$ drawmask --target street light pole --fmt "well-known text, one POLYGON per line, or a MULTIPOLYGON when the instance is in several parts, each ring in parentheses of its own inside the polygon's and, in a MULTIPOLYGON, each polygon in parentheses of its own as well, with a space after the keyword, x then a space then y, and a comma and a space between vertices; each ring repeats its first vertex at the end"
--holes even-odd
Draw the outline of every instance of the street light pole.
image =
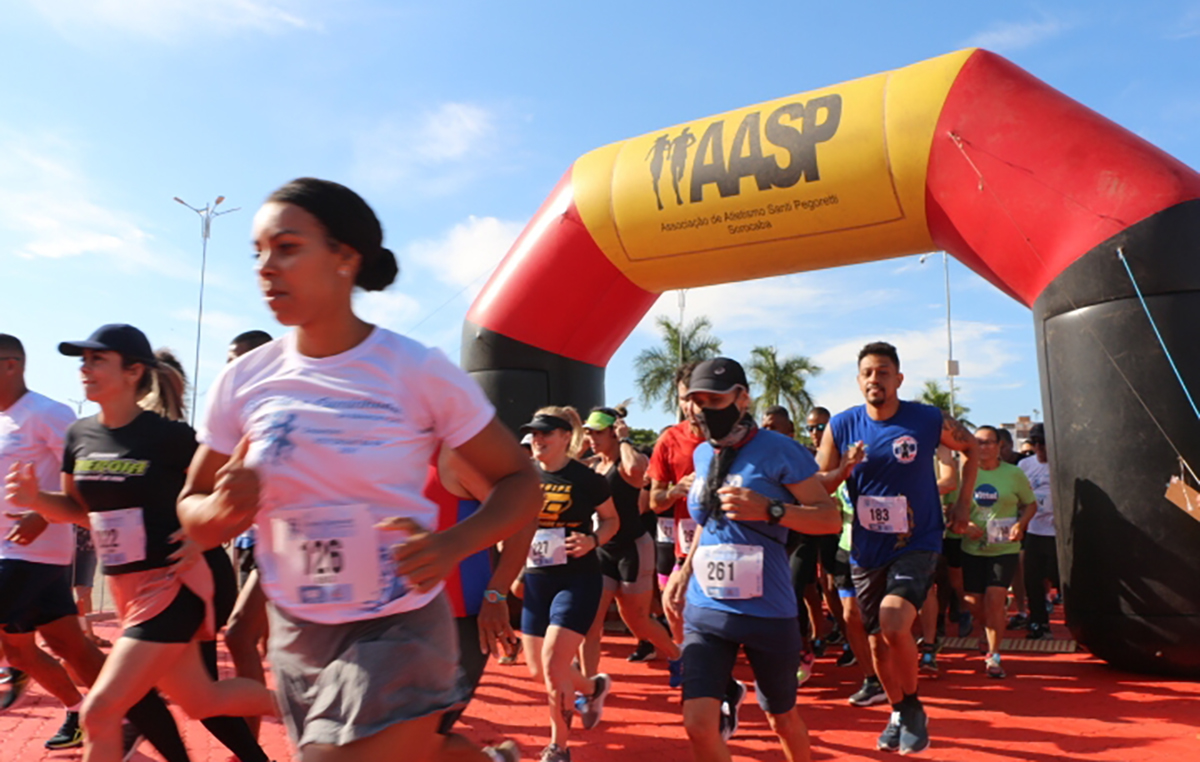
POLYGON ((194 427, 195 422, 197 399, 199 384, 199 369, 202 329, 202 322, 207 254, 207 244, 210 236, 212 220, 219 216, 237 211, 241 208, 228 209, 220 212, 216 211, 217 206, 224 201, 225 196, 218 196, 214 202, 201 209, 192 206, 178 197, 174 197, 174 201, 192 210, 200 217, 201 225, 202 255, 196 335, 194 369, 192 382, 193 386, 193 396, 190 414, 191 422, 194 427))
MULTIPOLYGON (((956 417, 955 390, 954 378, 959 374, 959 366, 953 355, 953 342, 952 335, 950 278, 947 252, 942 251, 942 257, 943 261, 946 299, 946 324, 948 355, 946 368, 948 381, 949 397, 949 411, 952 417, 956 417)), ((931 254, 923 254, 919 259, 920 264, 924 264, 931 254)))

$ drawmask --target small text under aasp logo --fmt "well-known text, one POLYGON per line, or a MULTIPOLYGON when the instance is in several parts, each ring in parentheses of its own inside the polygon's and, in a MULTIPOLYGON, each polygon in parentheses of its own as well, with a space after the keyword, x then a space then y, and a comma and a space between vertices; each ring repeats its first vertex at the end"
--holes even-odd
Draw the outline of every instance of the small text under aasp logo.
POLYGON ((916 439, 909 435, 904 435, 894 439, 892 447, 894 456, 899 463, 907 464, 913 462, 917 456, 918 452, 918 444, 916 439))

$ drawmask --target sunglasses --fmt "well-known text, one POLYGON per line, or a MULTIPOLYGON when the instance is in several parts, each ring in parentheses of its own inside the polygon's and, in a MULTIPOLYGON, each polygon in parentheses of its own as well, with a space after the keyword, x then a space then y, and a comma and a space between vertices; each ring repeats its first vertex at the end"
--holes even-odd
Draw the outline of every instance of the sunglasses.
POLYGON ((821 432, 825 431, 828 424, 824 423, 819 424, 806 425, 807 432, 821 432))

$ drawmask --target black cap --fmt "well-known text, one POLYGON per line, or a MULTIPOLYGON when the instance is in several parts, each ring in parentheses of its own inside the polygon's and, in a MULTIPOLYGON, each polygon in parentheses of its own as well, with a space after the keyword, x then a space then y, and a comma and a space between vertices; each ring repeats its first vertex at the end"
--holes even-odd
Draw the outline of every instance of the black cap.
POLYGON ((688 395, 699 392, 705 392, 721 394, 731 391, 738 386, 749 389, 749 385, 743 368, 737 361, 727 358, 720 357, 701 362, 695 367, 690 378, 687 391, 688 395))
POLYGON ((59 343, 59 350, 61 354, 69 356, 81 356, 85 350, 112 351, 120 353, 124 358, 151 366, 158 364, 150 344, 144 333, 135 327, 127 324, 107 324, 97 329, 87 340, 59 343))
POLYGON ((530 422, 525 424, 520 427, 520 432, 523 434, 533 431, 537 431, 545 433, 555 430, 573 431, 573 427, 570 422, 557 416, 546 414, 537 414, 530 422))
POLYGON ((1036 423, 1031 426, 1028 436, 1028 440, 1032 443, 1039 444, 1046 444, 1044 426, 1042 423, 1036 423))

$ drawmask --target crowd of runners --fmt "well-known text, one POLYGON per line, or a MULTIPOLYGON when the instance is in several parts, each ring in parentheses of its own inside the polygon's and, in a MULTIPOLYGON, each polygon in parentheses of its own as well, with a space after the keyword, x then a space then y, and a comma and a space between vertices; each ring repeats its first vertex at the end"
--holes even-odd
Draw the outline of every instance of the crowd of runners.
POLYGON ((543 407, 513 436, 474 382, 442 354, 354 315, 352 293, 387 288, 399 270, 374 213, 356 193, 329 181, 301 178, 275 191, 253 219, 257 277, 268 306, 289 332, 277 339, 260 330, 237 335, 196 430, 186 423, 187 380, 177 360, 130 325, 108 324, 58 350, 80 359, 80 381, 99 413, 77 421, 69 408, 25 387, 25 347, 12 335, 0 333, 0 466, 7 477, 0 529, 0 645, 7 663, 0 686, 0 711, 13 708, 33 680, 63 705, 66 719, 48 749, 83 747, 88 762, 126 760, 146 740, 169 762, 189 759, 164 695, 242 760, 267 760, 257 740, 261 716, 280 717, 301 760, 411 759, 514 762, 522 755, 510 740, 482 750, 454 731, 492 656, 505 665, 522 659, 546 695, 548 741, 541 762, 570 762, 570 748, 603 719, 605 699, 622 688, 598 668, 611 604, 639 643, 629 662, 666 661, 662 691, 681 691, 683 722, 695 760, 726 760, 750 686, 732 677, 743 653, 754 675, 753 692, 789 760, 810 760, 808 732, 796 701, 818 658, 837 651, 836 668, 862 670, 862 684, 846 701, 855 707, 891 704, 876 747, 911 755, 929 747, 931 730, 918 693, 920 672, 933 673, 948 626, 959 636, 981 633, 981 676, 1005 678, 999 645, 1006 629, 1026 626, 1029 639, 1047 637, 1056 555, 1044 432, 1035 425, 1022 460, 1000 427, 968 428, 934 407, 901 399, 901 357, 887 342, 870 343, 859 352, 857 381, 865 403, 835 415, 818 406, 807 415, 803 445, 786 408, 771 407, 756 421, 750 383, 736 360, 716 358, 676 370, 679 423, 662 431, 652 449, 636 445, 623 408, 543 407), (115 601, 121 634, 111 645, 93 635, 86 619, 97 560, 115 601), (218 635, 222 629, 237 677, 217 680, 218 635))

